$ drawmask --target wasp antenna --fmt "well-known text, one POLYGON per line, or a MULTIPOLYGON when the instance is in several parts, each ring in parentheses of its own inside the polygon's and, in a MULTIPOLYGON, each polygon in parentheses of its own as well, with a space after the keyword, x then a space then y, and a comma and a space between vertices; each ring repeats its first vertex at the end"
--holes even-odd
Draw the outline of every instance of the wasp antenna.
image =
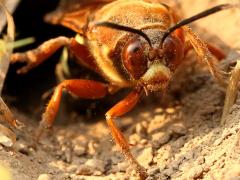
POLYGON ((240 4, 221 4, 223 5, 219 5, 206 10, 191 17, 183 20, 179 22, 173 26, 169 28, 165 33, 164 31, 164 34, 162 38, 161 44, 160 45, 162 46, 164 41, 166 38, 168 36, 175 30, 181 27, 197 20, 205 17, 220 11, 223 10, 232 8, 236 7, 240 7, 240 4))
POLYGON ((149 38, 143 31, 136 29, 130 27, 117 24, 109 22, 98 22, 93 25, 97 26, 101 26, 108 27, 110 28, 119 30, 129 32, 140 35, 141 36, 146 40, 151 47, 152 47, 151 40, 149 38))

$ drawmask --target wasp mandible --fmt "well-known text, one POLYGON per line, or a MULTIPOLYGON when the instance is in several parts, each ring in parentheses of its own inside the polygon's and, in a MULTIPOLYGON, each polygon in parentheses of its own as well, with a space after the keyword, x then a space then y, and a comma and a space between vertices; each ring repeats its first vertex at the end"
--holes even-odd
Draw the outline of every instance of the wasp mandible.
POLYGON ((87 99, 98 99, 114 93, 119 90, 125 88, 131 88, 132 90, 126 97, 111 108, 106 114, 106 120, 115 141, 120 147, 122 153, 140 175, 141 179, 145 179, 147 175, 146 171, 136 160, 131 153, 129 145, 127 141, 115 123, 115 119, 123 115, 133 109, 138 102, 142 94, 157 91, 164 91, 168 86, 173 74, 178 67, 184 60, 184 56, 190 49, 194 49, 201 60, 207 64, 211 73, 216 80, 221 81, 224 77, 224 72, 218 68, 216 58, 220 59, 225 56, 221 51, 205 43, 186 25, 194 21, 224 9, 235 7, 229 4, 225 4, 217 6, 202 12, 187 19, 180 21, 173 8, 156 0, 120 0, 116 1, 108 0, 100 0, 84 1, 74 0, 71 7, 67 1, 61 1, 58 9, 44 18, 52 24, 60 24, 73 30, 81 36, 81 42, 72 37, 70 38, 63 36, 48 40, 37 48, 26 52, 12 54, 11 63, 23 62, 27 65, 18 70, 18 73, 25 73, 42 63, 58 49, 65 46, 74 54, 78 63, 83 66, 97 73, 105 79, 105 82, 98 82, 94 80, 75 79, 65 80, 56 87, 51 99, 47 106, 40 123, 37 136, 39 137, 44 129, 51 127, 58 111, 63 89, 79 97, 87 99), (187 46, 185 42, 190 42, 191 46, 187 46))

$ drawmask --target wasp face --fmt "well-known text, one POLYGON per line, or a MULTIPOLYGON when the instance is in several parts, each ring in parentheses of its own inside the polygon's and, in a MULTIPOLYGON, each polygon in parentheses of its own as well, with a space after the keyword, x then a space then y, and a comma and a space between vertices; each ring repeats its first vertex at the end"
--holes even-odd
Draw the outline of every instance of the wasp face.
POLYGON ((181 41, 178 37, 171 35, 167 37, 162 45, 158 42, 161 42, 162 33, 158 31, 158 33, 153 33, 149 34, 152 44, 152 48, 142 37, 136 37, 127 42, 125 46, 122 51, 122 58, 123 64, 127 71, 131 74, 132 78, 138 81, 148 90, 153 91, 157 91, 162 90, 166 88, 173 73, 176 68, 179 64, 183 57, 183 46, 181 41))

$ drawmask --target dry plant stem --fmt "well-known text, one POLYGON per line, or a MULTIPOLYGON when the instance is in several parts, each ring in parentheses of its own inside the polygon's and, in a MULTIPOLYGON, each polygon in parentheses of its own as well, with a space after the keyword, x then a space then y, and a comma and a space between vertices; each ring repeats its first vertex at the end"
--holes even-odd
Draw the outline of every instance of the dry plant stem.
POLYGON ((232 70, 231 75, 229 80, 229 84, 227 88, 225 100, 224 105, 223 111, 221 119, 221 125, 224 125, 226 122, 226 117, 228 114, 230 109, 235 102, 236 100, 238 88, 238 84, 240 77, 240 60, 237 60, 237 63, 234 69, 232 70))
MULTIPOLYGON (((0 0, 0 2, 4 4, 11 14, 15 11, 16 8, 20 1, 21 0, 0 0)), ((6 18, 2 18, 4 14, 4 12, 0 12, 1 21, 0 22, 0 32, 2 31, 6 23, 6 18)))
POLYGON ((12 113, 1 97, 0 98, 0 118, 3 119, 11 125, 16 128, 19 129, 23 128, 25 126, 22 123, 15 119, 12 113))
MULTIPOLYGON (((1 52, 0 63, 0 96, 4 82, 8 69, 10 62, 10 57, 12 53, 13 48, 13 44, 15 33, 15 27, 14 22, 12 17, 5 6, 1 3, 0 2, 0 6, 3 10, 7 19, 8 26, 7 27, 7 35, 4 40, 5 45, 6 43, 6 48, 1 52)), ((10 124, 14 127, 17 128, 22 128, 23 126, 23 124, 17 121, 14 117, 10 110, 1 97, 0 98, 0 113, 1 113, 0 117, 10 124)))
POLYGON ((15 36, 15 27, 14 23, 13 18, 10 14, 5 6, 1 3, 0 2, 0 6, 3 11, 4 12, 7 19, 8 26, 7 27, 7 35, 4 39, 4 42, 7 44, 11 44, 11 46, 6 48, 6 51, 4 52, 2 52, 2 57, 0 57, 1 62, 0 63, 0 95, 1 93, 4 82, 8 69, 10 62, 10 55, 12 54, 14 38, 15 36))

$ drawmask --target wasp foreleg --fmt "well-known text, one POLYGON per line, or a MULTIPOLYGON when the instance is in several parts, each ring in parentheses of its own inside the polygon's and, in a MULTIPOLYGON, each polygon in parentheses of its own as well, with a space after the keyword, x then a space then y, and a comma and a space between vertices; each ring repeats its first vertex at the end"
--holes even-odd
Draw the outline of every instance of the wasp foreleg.
POLYGON ((63 89, 65 89, 69 92, 79 97, 87 99, 99 99, 104 97, 108 92, 108 87, 106 84, 90 80, 74 79, 76 80, 66 80, 57 86, 52 97, 51 98, 49 104, 48 104, 44 114, 42 116, 42 120, 41 120, 39 128, 37 132, 37 138, 38 140, 41 135, 43 130, 52 126, 59 108, 60 103, 63 89))
POLYGON ((226 73, 218 67, 218 62, 216 58, 212 55, 207 46, 192 30, 190 27, 186 26, 183 27, 187 37, 195 50, 200 59, 207 63, 207 64, 212 75, 220 84, 226 87, 226 73))
MULTIPOLYGON (((220 50, 220 49, 213 45, 205 42, 205 45, 206 43, 208 49, 218 60, 222 60, 222 59, 226 58, 226 56, 223 51, 220 50)), ((185 57, 186 55, 189 51, 193 49, 193 46, 192 45, 189 41, 185 44, 184 55, 185 53, 185 57)))
POLYGON ((141 91, 142 90, 136 89, 133 91, 126 97, 109 110, 106 114, 106 120, 109 127, 112 135, 115 141, 120 147, 124 156, 129 160, 130 164, 134 166, 135 169, 139 174, 141 178, 141 179, 145 179, 147 175, 146 171, 136 160, 133 156, 130 150, 129 144, 128 143, 124 136, 116 125, 114 121, 114 119, 123 115, 131 110, 137 103, 140 97, 141 91))

